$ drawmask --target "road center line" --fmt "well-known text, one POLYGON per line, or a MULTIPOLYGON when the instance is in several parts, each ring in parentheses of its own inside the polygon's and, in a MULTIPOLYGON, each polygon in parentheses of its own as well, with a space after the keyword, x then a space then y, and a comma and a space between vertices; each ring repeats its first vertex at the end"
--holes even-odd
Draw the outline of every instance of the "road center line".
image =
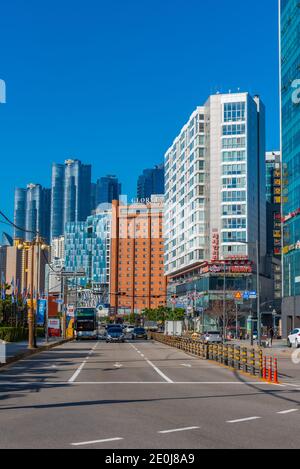
POLYGON ((92 441, 83 442, 79 443, 73 443, 70 445, 76 447, 81 446, 86 446, 98 444, 102 443, 111 442, 120 441, 124 439, 125 438, 113 438, 109 439, 105 439, 92 441))
POLYGON ((160 434, 166 434, 179 432, 190 431, 200 429, 200 427, 199 427, 193 426, 195 427, 190 427, 174 429, 162 431, 157 432, 160 434))
MULTIPOLYGON (((174 382, 169 378, 157 367, 149 360, 146 358, 143 359, 160 375, 167 383, 173 384, 174 382)), ((134 345, 130 344, 132 348, 133 348, 139 353, 141 353, 134 345)))
POLYGON ((240 423, 252 421, 257 420, 262 418, 260 417, 255 416, 257 417, 252 417, 241 419, 228 421, 226 422, 232 424, 236 423, 240 423))

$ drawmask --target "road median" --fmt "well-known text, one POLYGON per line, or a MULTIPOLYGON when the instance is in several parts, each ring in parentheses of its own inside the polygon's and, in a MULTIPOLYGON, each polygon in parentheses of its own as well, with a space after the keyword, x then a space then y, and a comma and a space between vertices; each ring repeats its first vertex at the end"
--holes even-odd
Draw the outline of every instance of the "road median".
POLYGON ((268 382, 278 384, 278 362, 276 357, 264 355, 263 349, 243 347, 234 345, 220 344, 208 344, 202 341, 194 340, 190 338, 167 336, 157 333, 151 333, 151 338, 156 341, 175 348, 204 360, 209 360, 234 371, 256 377, 268 382))

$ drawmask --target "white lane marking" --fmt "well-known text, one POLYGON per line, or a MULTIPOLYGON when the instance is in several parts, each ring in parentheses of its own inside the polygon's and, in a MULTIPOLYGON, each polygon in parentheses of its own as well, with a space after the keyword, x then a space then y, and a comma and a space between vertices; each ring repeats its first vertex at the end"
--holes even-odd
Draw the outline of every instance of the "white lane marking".
POLYGON ((77 378, 86 364, 87 362, 87 360, 85 360, 76 371, 71 378, 70 377, 69 383, 74 383, 77 378))
MULTIPOLYGON (((87 356, 83 363, 82 363, 70 379, 69 382, 70 384, 74 383, 81 372, 88 361, 90 357, 91 356, 87 356)), ((98 341, 90 351, 92 354, 94 351, 97 347, 99 343, 98 341)))
POLYGON ((255 416, 257 417, 252 417, 241 419, 228 421, 226 422, 232 424, 236 423, 240 423, 252 421, 257 420, 262 418, 260 417, 255 416))
POLYGON ((191 364, 181 364, 181 366, 189 368, 193 367, 192 366, 191 364))
POLYGON ((113 366, 116 368, 121 368, 124 366, 122 364, 118 363, 117 363, 113 366))
POLYGON ((292 409, 288 410, 279 412, 277 412, 277 414, 282 415, 293 413, 300 411, 297 409, 292 409))
MULTIPOLYGON (((149 360, 146 358, 143 359, 161 376, 166 382, 171 383, 175 383, 169 378, 157 367, 149 360)), ((139 353, 140 353, 136 347, 134 345, 130 344, 132 348, 133 348, 139 353)))
POLYGON ((200 427, 199 427, 193 426, 195 427, 190 427, 174 429, 162 431, 157 432, 160 434, 166 434, 179 432, 190 431, 200 429, 200 427))
POLYGON ((299 388, 300 386, 300 384, 296 384, 286 383, 282 383, 283 385, 292 387, 299 388))
POLYGON ((92 445, 109 442, 114 442, 123 440, 125 438, 109 438, 111 439, 106 439, 91 441, 76 443, 72 443, 71 446, 76 446, 74 447, 81 446, 87 446, 92 445))

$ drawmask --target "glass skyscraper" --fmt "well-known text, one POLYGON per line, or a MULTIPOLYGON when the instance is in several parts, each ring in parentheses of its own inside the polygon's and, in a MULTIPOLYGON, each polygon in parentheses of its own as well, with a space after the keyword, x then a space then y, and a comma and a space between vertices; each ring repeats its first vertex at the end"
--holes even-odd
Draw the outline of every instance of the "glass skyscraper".
POLYGON ((96 214, 89 216, 85 222, 67 223, 65 231, 65 269, 70 272, 75 272, 79 270, 84 270, 86 274, 85 278, 79 279, 78 285, 85 287, 88 285, 98 288, 102 286, 108 289, 109 283, 110 236, 111 228, 111 211, 98 211, 96 214))
POLYGON ((71 160, 66 160, 65 164, 53 164, 52 171, 52 189, 51 212, 51 240, 62 235, 63 235, 66 223, 84 221, 91 214, 91 165, 84 165, 78 160, 71 160))
POLYGON ((112 175, 108 175, 108 176, 98 179, 97 183, 92 185, 92 189, 93 193, 92 196, 93 204, 93 208, 96 209, 99 205, 104 204, 111 204, 113 200, 119 200, 121 193, 122 187, 119 182, 117 177, 112 175))
POLYGON ((165 193, 164 182, 165 181, 164 176, 164 165, 159 165, 152 169, 145 169, 142 175, 138 178, 137 189, 137 196, 138 200, 152 199, 151 198, 152 195, 162 195, 165 193))
POLYGON ((50 236, 50 214, 51 194, 51 190, 43 188, 40 184, 28 184, 27 189, 17 188, 15 192, 14 220, 16 227, 14 233, 14 238, 23 239, 27 241, 32 241, 36 233, 39 233, 41 237, 45 239, 46 242, 49 242, 50 236))
POLYGON ((298 0, 281 0, 280 4, 281 80, 281 108, 282 142, 283 184, 283 219, 284 223, 283 236, 283 266, 284 272, 283 291, 284 295, 283 306, 283 332, 285 336, 295 327, 300 327, 300 9, 298 0))
POLYGON ((22 188, 15 188, 14 211, 14 223, 18 228, 14 228, 14 237, 19 239, 23 239, 25 235, 23 229, 26 229, 26 202, 27 194, 26 189, 22 188))

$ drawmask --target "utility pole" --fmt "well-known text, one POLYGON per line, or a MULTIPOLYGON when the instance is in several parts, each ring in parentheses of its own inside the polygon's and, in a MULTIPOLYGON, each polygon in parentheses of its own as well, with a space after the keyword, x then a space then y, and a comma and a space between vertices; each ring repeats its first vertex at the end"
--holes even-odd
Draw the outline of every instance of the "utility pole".
POLYGON ((67 313, 68 295, 68 279, 66 276, 62 276, 63 282, 63 301, 62 320, 62 333, 63 339, 66 339, 66 317, 67 313))
POLYGON ((261 336, 262 338, 261 330, 262 326, 261 321, 261 313, 260 294, 260 255, 259 242, 257 239, 256 243, 257 259, 257 306, 258 326, 258 342, 260 347, 262 344, 261 336))
POLYGON ((30 307, 28 313, 28 327, 29 331, 28 342, 28 348, 31 349, 35 349, 36 347, 35 341, 34 320, 34 266, 34 242, 32 242, 31 245, 30 249, 31 253, 31 278, 30 283, 31 281, 30 288, 30 307))

